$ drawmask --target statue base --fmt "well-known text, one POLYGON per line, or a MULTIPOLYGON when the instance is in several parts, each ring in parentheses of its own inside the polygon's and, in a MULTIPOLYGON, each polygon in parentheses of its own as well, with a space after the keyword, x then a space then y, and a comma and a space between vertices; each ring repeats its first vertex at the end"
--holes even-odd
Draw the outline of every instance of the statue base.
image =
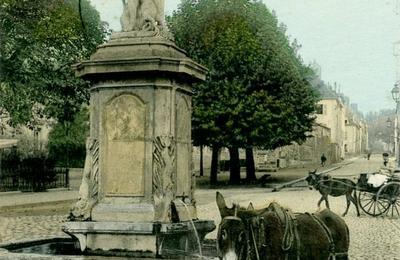
POLYGON ((194 220, 175 223, 154 223, 110 222, 66 222, 63 226, 63 231, 75 238, 79 244, 81 251, 91 254, 100 254, 115 252, 122 256, 139 257, 152 257, 175 258, 183 256, 191 256, 198 255, 203 241, 206 234, 214 230, 216 226, 213 221, 194 220))

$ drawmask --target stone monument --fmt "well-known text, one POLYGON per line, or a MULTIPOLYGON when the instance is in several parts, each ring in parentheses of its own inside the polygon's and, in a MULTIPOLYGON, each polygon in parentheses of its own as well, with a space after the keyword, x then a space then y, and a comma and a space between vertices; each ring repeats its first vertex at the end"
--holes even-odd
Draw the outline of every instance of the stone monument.
POLYGON ((198 252, 199 245, 206 234, 215 228, 214 221, 198 220, 194 195, 195 179, 191 172, 191 84, 205 79, 206 68, 196 63, 186 56, 185 52, 174 44, 164 22, 164 0, 124 0, 124 10, 121 18, 122 32, 113 33, 109 41, 98 48, 88 61, 83 61, 75 66, 76 75, 91 82, 90 115, 90 136, 87 141, 87 153, 78 202, 71 208, 70 221, 64 224, 63 231, 78 239, 81 250, 93 252, 128 252, 142 257, 171 256, 178 252, 198 252))

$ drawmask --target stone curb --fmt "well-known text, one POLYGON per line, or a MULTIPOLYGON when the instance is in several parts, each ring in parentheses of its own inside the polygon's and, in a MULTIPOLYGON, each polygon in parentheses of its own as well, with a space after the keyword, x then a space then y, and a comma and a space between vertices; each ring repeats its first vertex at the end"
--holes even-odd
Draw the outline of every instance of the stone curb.
POLYGON ((42 202, 38 202, 21 204, 2 206, 0 206, 0 214, 2 213, 17 212, 40 210, 51 208, 53 209, 55 205, 60 204, 64 205, 68 204, 72 205, 77 199, 70 199, 68 200, 58 200, 42 202))

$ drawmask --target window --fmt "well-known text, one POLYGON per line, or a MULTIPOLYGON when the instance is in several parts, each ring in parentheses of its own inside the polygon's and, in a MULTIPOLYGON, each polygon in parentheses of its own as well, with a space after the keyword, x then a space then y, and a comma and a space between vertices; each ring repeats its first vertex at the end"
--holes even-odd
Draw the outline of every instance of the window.
POLYGON ((324 106, 321 104, 317 104, 316 111, 317 114, 324 114, 324 106))

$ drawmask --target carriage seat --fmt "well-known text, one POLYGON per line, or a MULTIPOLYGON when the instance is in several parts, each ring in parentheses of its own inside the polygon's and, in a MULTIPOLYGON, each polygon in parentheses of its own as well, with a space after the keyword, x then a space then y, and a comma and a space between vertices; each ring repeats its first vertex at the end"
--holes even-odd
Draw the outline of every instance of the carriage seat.
POLYGON ((400 181, 400 168, 396 168, 394 171, 393 176, 392 174, 392 179, 396 181, 400 181))
POLYGON ((389 176, 379 173, 374 173, 368 177, 368 179, 367 183, 372 185, 375 188, 377 188, 388 182, 389 176))

